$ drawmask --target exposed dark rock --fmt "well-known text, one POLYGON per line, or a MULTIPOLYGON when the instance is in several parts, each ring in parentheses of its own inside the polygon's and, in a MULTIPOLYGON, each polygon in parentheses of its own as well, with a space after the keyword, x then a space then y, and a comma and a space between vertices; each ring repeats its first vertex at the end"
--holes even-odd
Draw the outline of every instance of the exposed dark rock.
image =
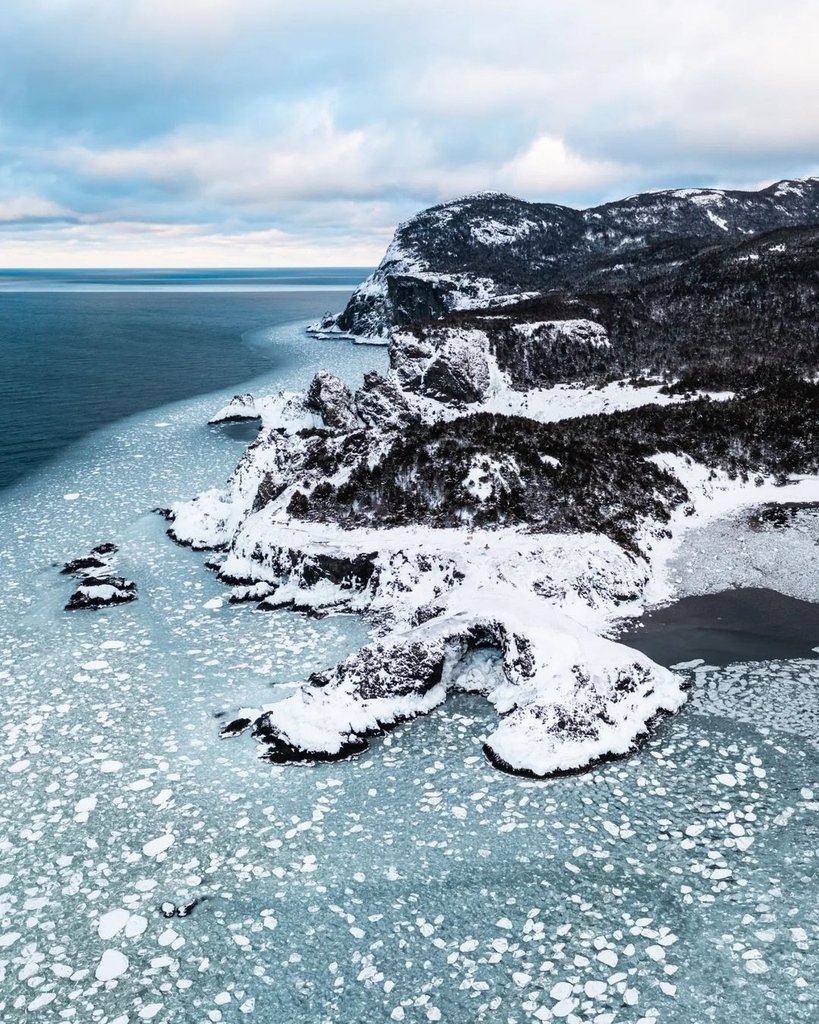
POLYGON ((331 331, 334 328, 337 317, 337 315, 331 312, 327 312, 309 328, 310 333, 322 333, 331 331))
POLYGON ((375 371, 365 373, 363 385, 355 394, 355 402, 358 415, 367 426, 385 428, 399 426, 417 418, 417 415, 411 412, 406 396, 392 378, 386 378, 375 371))
POLYGON ((224 738, 235 736, 240 734, 252 725, 252 720, 248 718, 238 718, 228 723, 221 728, 220 732, 220 736, 224 738))
POLYGON ((88 571, 107 568, 108 563, 93 555, 90 555, 67 562, 61 571, 62 574, 69 575, 81 575, 88 571))
POLYGON ((252 587, 258 582, 255 578, 248 576, 240 576, 224 571, 224 562, 214 562, 207 567, 216 569, 218 578, 220 582, 228 586, 237 587, 252 587))
POLYGON ((111 542, 105 542, 91 549, 91 555, 110 555, 116 553, 118 549, 117 545, 111 542))
POLYGON ((352 394, 346 384, 337 377, 326 371, 320 371, 315 376, 308 389, 306 403, 310 410, 320 415, 326 426, 334 430, 349 431, 359 426, 352 394))
POLYGON ((114 605, 129 603, 137 598, 137 587, 135 583, 124 578, 111 576, 95 577, 85 577, 82 583, 72 595, 65 606, 65 610, 94 609, 114 605))
POLYGON ((353 734, 334 752, 319 750, 308 750, 291 744, 270 721, 269 717, 266 713, 258 719, 254 725, 253 732, 254 737, 266 745, 266 750, 262 756, 263 760, 277 764, 299 764, 331 762, 345 759, 367 751, 369 745, 367 739, 353 734))
POLYGON ((286 609, 295 609, 295 602, 293 598, 277 598, 274 594, 257 604, 256 610, 263 611, 274 611, 286 609))
POLYGON ((305 586, 311 587, 321 581, 327 581, 344 588, 363 589, 370 581, 375 570, 376 553, 371 554, 362 554, 352 558, 319 554, 304 560, 301 570, 301 577, 305 586))
POLYGON ((259 511, 272 501, 279 497, 286 489, 286 484, 280 482, 276 476, 271 473, 267 473, 262 479, 259 485, 250 510, 255 513, 259 511))
POLYGON ((166 530, 166 535, 176 543, 183 547, 187 547, 197 551, 204 551, 223 552, 228 550, 228 545, 223 543, 215 544, 210 544, 179 536, 172 527, 166 530))
POLYGON ((173 918, 183 918, 189 916, 195 909, 209 898, 208 896, 202 896, 182 905, 177 905, 169 901, 162 904, 160 910, 163 916, 168 919, 173 918))
POLYGON ((110 559, 103 556, 113 556, 118 550, 116 545, 109 542, 93 548, 91 554, 68 562, 61 571, 63 574, 76 576, 80 582, 65 607, 66 611, 102 607, 110 605, 127 603, 137 598, 137 588, 135 583, 124 578, 114 575, 110 559))
POLYGON ((422 392, 433 397, 456 403, 472 403, 483 399, 489 390, 490 378, 487 347, 480 332, 451 329, 438 330, 436 324, 432 323, 416 330, 397 333, 390 344, 391 364, 402 386, 409 390, 422 392))

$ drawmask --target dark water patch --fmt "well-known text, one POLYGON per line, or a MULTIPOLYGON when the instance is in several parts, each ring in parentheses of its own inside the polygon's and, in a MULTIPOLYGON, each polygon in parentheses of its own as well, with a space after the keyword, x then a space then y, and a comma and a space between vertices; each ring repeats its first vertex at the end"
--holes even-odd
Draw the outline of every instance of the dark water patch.
POLYGON ((344 293, 304 288, 300 291, 177 291, 118 290, 5 291, 0 287, 0 489, 27 476, 84 435, 127 416, 185 398, 239 385, 251 378, 287 365, 293 356, 285 347, 257 337, 266 328, 313 318, 344 303, 344 293))
POLYGON ((261 427, 260 419, 249 419, 248 420, 225 422, 209 426, 209 429, 220 435, 233 440, 249 443, 255 440, 261 427))
POLYGON ((814 648, 819 646, 819 604, 788 597, 772 590, 760 588, 741 588, 710 595, 689 597, 647 615, 618 637, 619 641, 644 653, 660 664, 668 666, 700 658, 709 664, 722 666, 737 662, 794 659, 816 657, 814 648))
POLYGON ((760 530, 772 527, 781 529, 791 525, 798 515, 805 513, 819 513, 819 502, 788 502, 786 503, 770 503, 757 506, 747 515, 747 522, 751 529, 760 530))

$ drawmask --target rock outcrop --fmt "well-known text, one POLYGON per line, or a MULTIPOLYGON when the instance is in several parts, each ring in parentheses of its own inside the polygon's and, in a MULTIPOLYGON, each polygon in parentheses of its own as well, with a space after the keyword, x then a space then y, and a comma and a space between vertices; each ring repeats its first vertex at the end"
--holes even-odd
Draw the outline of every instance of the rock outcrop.
POLYGON ((115 574, 111 558, 117 553, 117 546, 110 542, 96 546, 89 555, 74 559, 65 564, 61 572, 66 575, 72 575, 79 581, 78 585, 65 606, 65 610, 93 609, 128 603, 137 598, 137 584, 115 574))
POLYGON ((315 376, 308 389, 306 397, 306 407, 320 416, 327 427, 334 430, 349 431, 359 426, 353 395, 347 385, 337 377, 325 371, 320 371, 315 376))
POLYGON ((209 420, 210 424, 237 422, 259 419, 260 415, 256 407, 254 396, 248 393, 233 396, 227 405, 222 408, 209 420))

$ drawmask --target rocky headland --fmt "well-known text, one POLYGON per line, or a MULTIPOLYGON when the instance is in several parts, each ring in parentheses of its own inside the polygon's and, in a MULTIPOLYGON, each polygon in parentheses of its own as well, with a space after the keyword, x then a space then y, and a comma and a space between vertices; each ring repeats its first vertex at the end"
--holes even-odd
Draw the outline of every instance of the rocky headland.
POLYGON ((390 372, 368 374, 356 393, 330 373, 318 373, 306 392, 236 400, 215 418, 252 408, 262 427, 225 486, 172 505, 170 535, 180 543, 221 552, 215 567, 237 602, 258 602, 258 607, 365 613, 372 623, 373 641, 338 665, 311 677, 295 694, 229 723, 226 736, 251 726, 269 761, 283 763, 336 759, 362 751, 371 737, 428 711, 459 689, 482 694, 496 707, 499 721, 484 750, 496 767, 539 778, 577 771, 632 752, 664 716, 678 710, 687 698, 684 678, 609 638, 614 624, 662 593, 664 558, 686 526, 735 508, 768 502, 814 500, 819 466, 819 388, 808 378, 819 369, 816 309, 819 181, 782 183, 757 193, 686 190, 640 196, 585 212, 486 194, 435 207, 402 226, 379 269, 354 295, 344 312, 313 327, 319 335, 366 334, 389 343, 390 372))

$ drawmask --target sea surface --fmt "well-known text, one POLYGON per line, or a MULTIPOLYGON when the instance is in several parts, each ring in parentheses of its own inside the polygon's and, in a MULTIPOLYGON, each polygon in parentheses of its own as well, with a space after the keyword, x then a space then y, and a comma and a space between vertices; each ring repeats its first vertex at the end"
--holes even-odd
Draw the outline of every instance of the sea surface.
POLYGON ((37 471, 38 467, 91 431, 145 409, 241 383, 279 365, 286 369, 287 357, 267 342, 266 330, 343 306, 350 290, 366 276, 365 268, 315 269, 304 270, 244 271, 0 271, 0 488, 37 471))
POLYGON ((742 587, 709 594, 687 596, 669 606, 647 614, 629 630, 618 635, 618 641, 641 651, 658 663, 668 667, 697 657, 707 664, 726 666, 739 661, 764 661, 814 658, 819 650, 819 602, 798 599, 763 587, 742 587))
MULTIPOLYGON (((819 1018, 819 910, 816 899, 819 793, 819 664, 811 659, 693 666, 691 702, 636 757, 576 778, 540 783, 508 777, 491 769, 480 751, 495 714, 486 701, 464 695, 381 739, 356 760, 306 768, 275 768, 259 761, 252 738, 218 739, 221 717, 286 696, 313 671, 330 665, 368 640, 367 623, 343 614, 321 620, 227 604, 227 592, 204 567, 205 555, 172 544, 153 508, 223 482, 246 442, 206 420, 239 387, 257 392, 304 386, 324 366, 356 384, 368 368, 386 368, 384 350, 306 338, 308 320, 343 303, 344 294, 224 292, 203 321, 199 303, 189 307, 192 364, 200 328, 235 375, 114 420, 62 448, 0 495, 0 1021, 186 1024, 359 1024, 364 1021, 608 1024, 806 1024, 819 1018), (118 543, 117 568, 140 587, 136 603, 97 612, 64 612, 71 585, 61 565, 105 540, 118 543), (243 344, 265 352, 265 365, 243 364, 243 344), (241 380, 233 356, 252 376, 241 380)), ((153 352, 157 379, 186 322, 176 306, 177 326, 153 352)), ((155 292, 143 292, 149 333, 162 331, 155 292)), ((29 316, 44 296, 31 290, 29 316)))

